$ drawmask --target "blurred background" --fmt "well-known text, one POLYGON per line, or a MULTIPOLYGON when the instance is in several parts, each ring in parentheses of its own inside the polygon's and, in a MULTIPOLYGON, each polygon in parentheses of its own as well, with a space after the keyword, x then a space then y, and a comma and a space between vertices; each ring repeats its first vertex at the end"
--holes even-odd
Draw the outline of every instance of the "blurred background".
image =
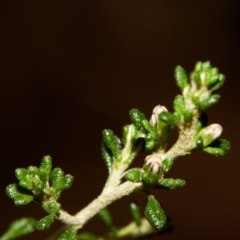
MULTIPOLYGON (((239 144, 239 81, 240 51, 239 0, 166 1, 156 0, 151 1, 137 0, 132 1, 50 0, 0 0, 0 7, 0 183, 1 221, 0 234, 4 232, 11 220, 23 216, 31 216, 39 219, 45 215, 38 205, 32 204, 22 207, 14 207, 13 201, 6 196, 5 189, 8 184, 16 182, 14 170, 19 167, 26 167, 30 165, 39 165, 42 157, 47 154, 53 156, 53 167, 62 167, 65 172, 76 176, 72 188, 62 194, 62 206, 72 214, 77 212, 100 193, 107 176, 107 170, 100 154, 101 133, 104 128, 110 128, 121 137, 123 125, 130 123, 129 112, 130 108, 137 108, 150 118, 153 107, 158 104, 164 105, 172 112, 172 100, 179 91, 173 77, 174 68, 178 65, 183 66, 188 73, 192 71, 196 62, 209 60, 227 76, 227 82, 220 92, 222 96, 220 103, 207 111, 210 123, 220 123, 225 128, 222 137, 231 141, 232 149, 225 157, 219 158, 200 152, 177 160, 168 176, 182 178, 187 181, 186 187, 170 191, 155 192, 174 228, 169 234, 154 237, 153 239, 240 239, 239 224, 240 207, 239 174, 240 163, 237 151, 239 144)), ((129 203, 134 199, 144 208, 146 200, 143 196, 134 194, 115 203, 111 207, 113 218, 118 226, 127 224, 130 218, 129 203)), ((85 230, 100 234, 105 232, 105 225, 96 217, 87 224, 85 230)), ((62 224, 55 222, 51 231, 36 233, 23 239, 44 239, 62 224)), ((140 156, 135 165, 140 167, 145 156, 140 156)))

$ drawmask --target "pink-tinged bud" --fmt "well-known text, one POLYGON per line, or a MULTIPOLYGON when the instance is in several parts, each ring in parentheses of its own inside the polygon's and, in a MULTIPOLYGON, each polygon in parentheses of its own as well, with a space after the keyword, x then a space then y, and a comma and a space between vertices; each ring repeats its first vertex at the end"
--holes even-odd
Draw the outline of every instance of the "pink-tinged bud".
POLYGON ((164 106, 158 105, 153 109, 153 112, 150 120, 150 122, 152 126, 156 125, 156 124, 159 119, 159 115, 163 112, 167 112, 167 110, 164 106))
POLYGON ((143 167, 142 178, 143 182, 147 184, 148 185, 157 185, 159 180, 162 179, 164 173, 163 170, 163 165, 161 157, 158 156, 153 154, 146 157, 145 162, 143 167))
POLYGON ((197 139, 202 138, 203 140, 203 147, 205 147, 209 145, 210 144, 221 135, 223 129, 221 125, 217 124, 212 124, 206 127, 201 129, 197 137, 197 139))
POLYGON ((158 173, 159 169, 162 168, 162 160, 159 156, 155 155, 150 155, 146 157, 145 162, 145 166, 147 166, 147 167, 151 172, 155 174, 158 173))

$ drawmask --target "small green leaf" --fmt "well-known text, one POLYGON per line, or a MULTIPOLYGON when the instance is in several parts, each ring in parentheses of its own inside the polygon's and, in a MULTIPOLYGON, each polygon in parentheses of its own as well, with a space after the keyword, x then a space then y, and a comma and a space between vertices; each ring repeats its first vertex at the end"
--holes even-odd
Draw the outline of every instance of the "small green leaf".
POLYGON ((132 125, 125 125, 123 128, 123 140, 124 144, 128 144, 126 143, 130 141, 133 145, 133 143, 136 139, 137 133, 137 129, 135 125, 131 124, 132 125))
POLYGON ((202 61, 201 63, 200 61, 196 63, 195 66, 194 71, 200 72, 201 70, 202 72, 202 61))
POLYGON ((146 133, 146 131, 144 127, 143 126, 142 120, 143 122, 143 120, 147 120, 145 116, 142 112, 137 109, 134 109, 130 110, 130 117, 133 123, 139 131, 140 131, 144 133, 146 133))
POLYGON ((17 195, 14 199, 13 199, 16 206, 21 206, 26 205, 32 201, 33 201, 34 197, 33 199, 33 196, 22 194, 17 195))
POLYGON ((27 169, 23 168, 17 168, 15 171, 15 175, 16 177, 19 181, 25 178, 28 172, 27 169))
POLYGON ((219 76, 218 71, 218 69, 216 68, 211 68, 206 74, 205 72, 206 76, 205 82, 206 86, 210 86, 218 81, 219 76))
POLYGON ((64 171, 60 168, 55 168, 52 172, 50 176, 50 182, 51 186, 56 187, 58 187, 59 183, 61 186, 63 183, 64 175, 64 171))
POLYGON ((207 152, 216 156, 224 156, 230 149, 230 142, 224 139, 219 139, 217 140, 212 143, 207 147, 202 150, 206 152, 207 152))
POLYGON ((29 190, 33 190, 33 184, 34 176, 29 174, 27 174, 24 179, 20 180, 19 184, 20 186, 29 190))
POLYGON ((157 140, 159 136, 158 133, 154 132, 151 132, 146 135, 146 139, 147 141, 152 140, 157 140))
POLYGON ((72 227, 71 228, 64 232, 59 236, 58 240, 75 240, 79 239, 77 237, 77 229, 72 227))
POLYGON ((44 188, 44 193, 49 196, 51 196, 55 195, 57 191, 56 190, 54 187, 50 187, 45 189, 44 188))
POLYGON ((101 219, 112 232, 115 232, 116 230, 115 226, 114 226, 112 218, 109 210, 107 209, 109 208, 105 208, 101 209, 98 213, 98 215, 101 219))
POLYGON ((120 153, 121 153, 121 145, 120 141, 117 137, 117 136, 114 135, 113 131, 109 130, 110 129, 106 129, 104 130, 103 131, 103 138, 104 142, 111 151, 114 157, 115 158, 117 159, 118 158, 120 153))
POLYGON ((112 166, 113 162, 112 155, 110 150, 104 142, 103 142, 101 146, 101 150, 102 156, 108 169, 109 175, 112 171, 112 166))
POLYGON ((0 239, 3 240, 10 240, 15 239, 30 233, 34 231, 36 226, 36 220, 32 218, 21 218, 16 220, 11 223, 8 229, 0 239))
POLYGON ((78 236, 77 240, 96 240, 97 239, 96 235, 95 235, 91 233, 86 232, 84 233, 83 233, 79 235, 78 236))
POLYGON ((186 110, 184 99, 182 96, 183 95, 177 95, 174 100, 173 105, 175 111, 180 113, 183 114, 184 114, 184 113, 186 110))
POLYGON ((175 70, 175 76, 176 82, 179 88, 183 91, 184 88, 188 85, 188 81, 187 76, 185 71, 181 66, 177 66, 175 70))
POLYGON ((204 100, 199 102, 199 105, 198 105, 200 109, 204 110, 215 105, 217 103, 218 103, 219 100, 221 96, 218 94, 214 94, 212 95, 208 98, 204 100))
POLYGON ((148 132, 150 132, 154 129, 153 128, 149 121, 147 120, 142 120, 142 125, 144 129, 148 132))
POLYGON ((64 176, 64 182, 63 189, 61 190, 65 190, 70 188, 73 182, 74 178, 72 175, 68 174, 64 176))
POLYGON ((193 79, 193 81, 195 81, 197 88, 200 88, 201 84, 201 79, 199 73, 200 72, 193 72, 191 76, 193 79))
POLYGON ((28 204, 30 202, 34 199, 32 195, 28 194, 23 194, 25 193, 20 192, 18 187, 17 184, 10 184, 6 189, 6 194, 12 199, 13 199, 14 202, 16 206, 20 206, 28 204))
POLYGON ((225 75, 221 74, 219 74, 219 78, 217 83, 216 81, 216 84, 209 90, 214 91, 216 91, 217 90, 223 86, 226 80, 226 79, 225 75))
POLYGON ((202 63, 202 68, 203 70, 207 70, 211 69, 211 65, 210 61, 207 61, 202 63))
POLYGON ((152 227, 157 229, 159 230, 165 226, 167 220, 163 210, 160 205, 158 201, 157 201, 153 195, 149 195, 148 198, 148 202, 145 208, 145 215, 147 219, 152 227))
POLYGON ((126 180, 133 182, 140 182, 141 180, 141 175, 140 168, 131 168, 133 169, 129 169, 124 176, 126 180))
POLYGON ((161 183, 161 187, 162 186, 169 189, 175 189, 175 188, 184 186, 186 182, 184 181, 186 180, 180 179, 166 178, 168 179, 164 179, 161 183))
POLYGON ((160 116, 160 120, 168 125, 175 125, 176 122, 174 116, 169 112, 162 112, 160 116))
POLYGON ((18 194, 19 196, 19 190, 18 192, 17 184, 11 184, 7 186, 6 190, 6 194, 7 194, 9 198, 14 199, 18 194))
POLYGON ((166 172, 167 172, 172 168, 173 164, 173 160, 171 159, 165 158, 167 159, 164 159, 162 163, 163 163, 165 173, 166 172))
POLYGON ((29 174, 31 174, 36 175, 34 174, 38 175, 39 173, 39 169, 37 167, 33 166, 29 166, 27 169, 29 174))
POLYGON ((50 228, 54 220, 54 215, 52 214, 49 215, 41 219, 37 222, 37 226, 36 226, 38 230, 44 230, 44 231, 50 228))
POLYGON ((199 136, 196 142, 196 145, 197 149, 202 149, 203 147, 203 139, 200 135, 200 138, 199 136))
POLYGON ((54 214, 58 213, 61 208, 61 204, 56 202, 55 203, 49 202, 43 202, 42 205, 43 209, 49 213, 50 214, 54 214))
POLYGON ((43 191, 45 184, 41 181, 37 181, 33 183, 34 188, 33 186, 35 192, 37 193, 41 193, 39 192, 43 191))
POLYGON ((41 162, 40 167, 40 168, 44 169, 48 172, 48 176, 51 172, 52 166, 52 160, 51 156, 44 156, 41 162))
POLYGON ((130 211, 133 219, 136 223, 139 227, 141 224, 141 217, 140 210, 137 204, 133 202, 130 204, 130 211))
POLYGON ((145 144, 145 150, 150 150, 154 149, 156 145, 156 141, 152 140, 148 140, 150 141, 146 141, 145 144))

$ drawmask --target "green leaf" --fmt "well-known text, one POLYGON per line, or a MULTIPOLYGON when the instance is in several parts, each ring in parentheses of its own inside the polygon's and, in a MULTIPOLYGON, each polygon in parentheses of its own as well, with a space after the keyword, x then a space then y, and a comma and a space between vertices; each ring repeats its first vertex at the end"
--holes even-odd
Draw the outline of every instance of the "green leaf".
POLYGON ((38 175, 39 173, 39 169, 37 167, 33 166, 29 166, 27 169, 29 174, 38 175))
POLYGON ((206 152, 207 152, 216 156, 224 156, 230 149, 230 142, 224 139, 219 139, 217 140, 212 143, 207 147, 202 150, 206 152))
POLYGON ((43 202, 42 205, 43 209, 49 213, 50 214, 54 214, 58 213, 61 208, 61 204, 56 202, 55 203, 49 202, 43 202))
POLYGON ((101 150, 102 156, 108 169, 109 175, 112 171, 112 167, 113 163, 112 155, 110 150, 104 142, 103 142, 101 146, 101 150))
POLYGON ((176 123, 174 116, 169 112, 162 112, 160 116, 160 120, 166 124, 169 125, 175 125, 176 123))
POLYGON ((156 145, 156 141, 154 140, 149 140, 145 142, 145 150, 150 150, 154 149, 156 145))
POLYGON ((70 188, 73 182, 74 178, 72 175, 68 174, 64 176, 63 187, 64 188, 60 190, 66 190, 70 188))
POLYGON ((202 61, 201 63, 200 61, 196 63, 195 66, 194 71, 200 72, 201 70, 202 72, 202 61))
POLYGON ((163 210, 160 205, 158 201, 157 201, 153 195, 149 195, 148 198, 148 202, 145 208, 145 215, 147 219, 152 227, 157 229, 159 230, 165 226, 167 220, 163 210))
POLYGON ((83 233, 77 236, 79 237, 76 239, 81 240, 96 240, 97 239, 96 235, 95 235, 91 233, 86 232, 84 233, 83 233))
POLYGON ((131 168, 133 169, 129 169, 124 176, 126 180, 133 182, 140 182, 141 180, 141 173, 140 168, 131 168))
POLYGON ((167 172, 172 168, 173 164, 173 160, 171 159, 165 158, 167 159, 164 159, 162 163, 163 163, 165 173, 166 172, 167 172))
POLYGON ((64 232, 59 236, 58 240, 77 240, 77 229, 72 227, 71 228, 64 232))
POLYGON ((140 131, 144 133, 146 133, 146 131, 144 127, 143 126, 142 120, 143 122, 143 120, 147 120, 145 116, 142 112, 137 109, 134 109, 130 110, 130 117, 133 123, 139 131, 140 131))
POLYGON ((186 110, 184 99, 182 95, 177 95, 174 100, 173 105, 175 111, 180 113, 183 114, 186 110))
POLYGON ((202 101, 200 101, 198 105, 200 109, 204 110, 215 105, 217 103, 218 103, 219 100, 221 96, 218 94, 214 94, 212 95, 208 98, 202 101))
POLYGON ((20 180, 19 184, 20 186, 29 190, 33 190, 33 186, 34 176, 30 174, 27 174, 24 179, 20 180))
POLYGON ((211 65, 210 61, 207 61, 202 63, 202 68, 203 70, 207 70, 211 69, 211 65))
POLYGON ((201 84, 201 80, 200 76, 198 72, 193 72, 192 75, 192 77, 195 82, 197 86, 197 88, 200 88, 201 84))
POLYGON ((49 196, 52 196, 56 194, 57 190, 53 187, 49 187, 45 189, 44 188, 44 193, 49 196))
POLYGON ((17 168, 15 171, 15 175, 16 177, 19 181, 25 178, 28 173, 27 169, 23 168, 17 168))
POLYGON ((33 201, 34 197, 33 199, 33 196, 21 194, 18 195, 13 199, 16 206, 21 206, 26 205, 32 201, 33 201))
POLYGON ((142 125, 146 132, 150 132, 154 129, 153 128, 149 121, 147 120, 142 120, 142 125))
POLYGON ((161 187, 162 186, 169 189, 175 189, 175 188, 184 186, 186 182, 184 181, 186 180, 180 179, 166 178, 168 179, 164 179, 161 183, 161 187))
POLYGON ((141 224, 141 217, 140 210, 137 204, 133 202, 130 204, 130 211, 133 219, 136 223, 139 227, 141 224))
POLYGON ((105 223, 109 230, 113 232, 114 234, 116 231, 116 227, 114 226, 112 218, 109 210, 107 209, 109 208, 105 208, 101 209, 98 213, 98 215, 104 223, 105 223))
POLYGON ((42 159, 39 169, 40 171, 43 170, 48 174, 46 175, 50 175, 52 167, 52 160, 51 156, 44 156, 42 159))
POLYGON ((202 149, 203 147, 204 142, 203 144, 203 139, 200 135, 200 138, 199 136, 196 142, 196 145, 197 149, 202 149))
POLYGON ((9 198, 14 199, 17 195, 21 194, 20 193, 18 189, 17 184, 11 184, 7 186, 6 190, 6 194, 7 194, 9 198))
POLYGON ((10 240, 15 239, 30 233, 34 231, 36 227, 36 220, 32 218, 21 218, 16 220, 11 223, 8 229, 0 239, 3 240, 10 240))
POLYGON ((206 86, 210 86, 218 81, 219 76, 218 71, 218 69, 216 68, 214 68, 210 69, 206 74, 205 72, 206 76, 205 82, 206 86))
POLYGON ((132 145, 135 142, 137 134, 137 129, 135 125, 131 124, 132 125, 125 125, 123 128, 123 140, 124 144, 128 144, 126 143, 130 141, 132 145))
POLYGON ((223 86, 226 80, 226 79, 225 75, 221 74, 219 74, 219 78, 217 83, 216 81, 216 84, 209 90, 214 91, 216 91, 217 90, 223 86))
POLYGON ((19 191, 20 188, 16 185, 18 184, 10 184, 6 189, 6 193, 14 202, 16 206, 20 206, 25 205, 34 200, 33 196, 29 194, 25 194, 19 191))
POLYGON ((120 153, 121 153, 121 149, 122 150, 120 141, 117 136, 114 135, 113 131, 109 130, 110 129, 107 129, 103 130, 103 138, 104 142, 106 145, 111 151, 114 157, 115 158, 117 159, 118 158, 120 153))
POLYGON ((188 81, 187 76, 185 71, 181 66, 177 66, 175 70, 175 76, 176 82, 179 88, 183 91, 184 88, 188 85, 188 81))
POLYGON ((52 214, 49 215, 41 219, 37 222, 37 229, 40 230, 44 230, 44 231, 50 228, 54 220, 54 215, 52 214))
POLYGON ((52 172, 50 176, 50 182, 51 186, 58 188, 61 188, 62 184, 63 186, 64 175, 64 171, 60 168, 55 168, 52 172))

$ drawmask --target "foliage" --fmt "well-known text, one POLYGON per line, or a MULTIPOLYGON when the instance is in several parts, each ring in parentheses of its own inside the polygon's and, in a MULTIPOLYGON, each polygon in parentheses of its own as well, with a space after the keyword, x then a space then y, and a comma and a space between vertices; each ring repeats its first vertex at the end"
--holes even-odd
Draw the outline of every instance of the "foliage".
POLYGON ((103 130, 103 140, 101 148, 103 158, 108 169, 109 175, 102 192, 98 198, 94 200, 86 207, 73 216, 63 210, 60 201, 61 192, 71 187, 73 180, 73 176, 64 174, 62 168, 52 168, 52 160, 50 156, 45 156, 42 160, 40 167, 30 166, 26 169, 22 168, 16 169, 15 174, 19 182, 9 185, 6 189, 6 193, 14 202, 16 206, 25 205, 33 201, 39 204, 49 214, 36 222, 32 219, 21 219, 13 222, 8 231, 2 236, 1 240, 14 239, 22 235, 32 232, 35 227, 39 230, 48 230, 55 219, 65 223, 68 227, 59 234, 54 236, 50 239, 68 240, 101 239, 115 239, 129 237, 133 239, 163 231, 167 223, 167 218, 160 204, 150 191, 154 189, 164 189, 171 190, 185 185, 185 181, 181 179, 165 178, 164 174, 171 169, 175 159, 181 156, 192 153, 197 150, 202 150, 216 156, 223 156, 230 150, 230 144, 226 139, 219 139, 223 128, 218 124, 207 125, 206 109, 213 106, 219 101, 220 95, 215 92, 225 83, 225 76, 219 72, 217 68, 212 67, 210 62, 198 62, 189 79, 183 67, 177 66, 175 70, 175 80, 182 93, 176 96, 173 103, 174 112, 170 113, 164 106, 156 105, 149 121, 139 109, 132 109, 129 113, 132 124, 124 126, 122 140, 114 134, 112 130, 107 129, 103 130), (130 211, 132 215, 132 221, 124 227, 115 227, 107 205, 133 192, 140 192, 148 198, 144 213, 145 217, 141 216, 140 209, 136 203, 130 203, 130 211), (91 233, 84 233, 78 234, 78 230, 82 228, 86 222, 97 214, 106 224, 108 231, 104 237, 98 237, 91 233), (148 151, 148 155, 145 159, 143 166, 136 168, 129 168, 135 157, 143 151, 148 151), (175 144, 168 150, 170 132, 175 128, 179 131, 179 137, 175 144))

